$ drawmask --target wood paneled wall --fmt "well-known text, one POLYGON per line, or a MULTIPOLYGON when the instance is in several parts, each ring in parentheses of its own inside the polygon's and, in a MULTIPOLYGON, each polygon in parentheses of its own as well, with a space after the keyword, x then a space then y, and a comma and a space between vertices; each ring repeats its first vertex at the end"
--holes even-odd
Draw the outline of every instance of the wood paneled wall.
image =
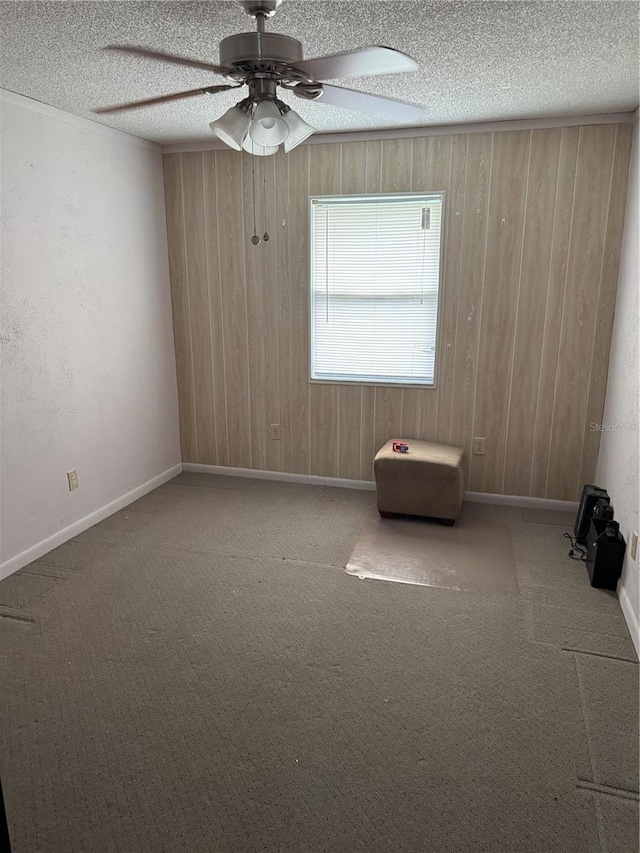
POLYGON ((371 480, 373 454, 388 438, 402 436, 459 444, 467 448, 470 490, 574 500, 594 474, 599 435, 588 426, 602 418, 627 183, 631 125, 602 125, 302 146, 287 155, 259 159, 227 150, 164 155, 164 165, 183 461, 371 480), (436 389, 313 384, 309 383, 308 194, 421 191, 446 191, 446 210, 442 302, 436 389), (253 247, 252 165, 258 194, 258 234, 268 229, 271 240, 253 247), (487 437, 486 456, 470 456, 473 435, 487 437), (271 440, 269 424, 281 424, 281 441, 271 440))

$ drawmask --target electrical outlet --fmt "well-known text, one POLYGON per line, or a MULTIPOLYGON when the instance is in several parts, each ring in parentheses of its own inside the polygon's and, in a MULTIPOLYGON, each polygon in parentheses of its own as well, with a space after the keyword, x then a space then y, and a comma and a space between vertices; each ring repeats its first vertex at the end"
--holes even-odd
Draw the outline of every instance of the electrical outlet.
POLYGON ((74 470, 67 472, 68 484, 69 491, 72 491, 78 488, 79 484, 78 479, 78 472, 74 468, 74 470))
POLYGON ((270 431, 271 439, 277 441, 281 440, 280 424, 270 424, 270 431))
POLYGON ((631 540, 631 546, 630 550, 632 559, 635 560, 637 559, 638 532, 633 532, 631 540))
POLYGON ((486 455, 486 437, 473 437, 473 455, 486 455))

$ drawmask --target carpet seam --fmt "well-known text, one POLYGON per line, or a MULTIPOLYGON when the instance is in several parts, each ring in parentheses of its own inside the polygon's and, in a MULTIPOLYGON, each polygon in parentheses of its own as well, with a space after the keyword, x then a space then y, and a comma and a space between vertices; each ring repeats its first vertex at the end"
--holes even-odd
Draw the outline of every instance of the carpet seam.
MULTIPOLYGON (((8 619, 12 620, 26 623, 31 624, 35 624, 35 620, 26 616, 23 616, 16 613, 9 613, 0 611, 0 618, 8 619)), ((0 607, 9 607, 8 605, 4 605, 0 603, 0 607)))
POLYGON ((640 802, 640 793, 632 790, 604 784, 592 782, 588 780, 578 779, 577 788, 583 790, 587 790, 591 792, 636 802, 640 802))
MULTIPOLYGON (((32 567, 27 566, 20 570, 20 574, 21 573, 37 577, 47 578, 57 580, 66 581, 67 577, 63 575, 49 573, 36 571, 32 567)), ((51 568, 53 569, 62 567, 47 566, 46 568, 51 568)), ((41 564, 36 564, 39 566, 41 564)))
POLYGON ((633 664, 637 666, 640 665, 640 661, 609 653, 596 652, 570 647, 566 647, 562 646, 562 651, 575 654, 580 654, 625 662, 633 664))
POLYGON ((584 693, 577 659, 574 653, 573 657, 575 666, 579 697, 585 733, 587 748, 593 781, 595 784, 600 784, 596 777, 595 768, 595 764, 592 753, 591 742, 591 732, 585 705, 584 693))
POLYGON ((602 853, 608 853, 608 847, 604 833, 603 818, 599 799, 593 795, 591 799, 595 814, 596 821, 596 825, 601 852, 602 853))

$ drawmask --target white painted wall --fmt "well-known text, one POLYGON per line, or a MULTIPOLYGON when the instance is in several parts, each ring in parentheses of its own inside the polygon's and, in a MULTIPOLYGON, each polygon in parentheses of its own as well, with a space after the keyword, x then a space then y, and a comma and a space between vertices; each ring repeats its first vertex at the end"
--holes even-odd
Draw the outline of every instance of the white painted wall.
POLYGON ((1 140, 2 288, 1 303, 1 512, 0 577, 12 572, 120 506, 180 464, 176 384, 166 239, 161 152, 156 146, 20 96, 0 90, 1 140), (80 488, 69 493, 66 471, 78 469, 80 488))
POLYGON ((640 185, 638 125, 636 120, 630 170, 630 178, 625 227, 623 237, 608 381, 604 413, 604 423, 609 425, 628 424, 632 429, 607 430, 602 433, 595 483, 607 489, 614 505, 615 515, 627 543, 623 573, 618 588, 618 594, 637 650, 640 656, 640 640, 638 628, 640 573, 638 560, 632 560, 630 550, 632 532, 640 532, 639 491, 640 444, 639 419, 639 381, 640 295, 639 271, 640 259, 639 237, 640 233, 639 206, 640 185))

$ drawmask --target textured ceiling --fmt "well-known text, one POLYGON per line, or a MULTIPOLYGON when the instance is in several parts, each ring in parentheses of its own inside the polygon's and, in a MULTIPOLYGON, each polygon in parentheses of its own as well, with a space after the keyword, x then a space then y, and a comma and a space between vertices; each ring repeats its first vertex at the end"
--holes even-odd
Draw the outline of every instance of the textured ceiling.
MULTIPOLYGON (((302 40, 306 58, 372 44, 386 44, 410 54, 419 62, 419 72, 334 82, 425 105, 423 125, 445 124, 530 117, 630 111, 638 106, 638 0, 611 2, 529 2, 525 0, 457 2, 402 2, 398 0, 341 0, 337 2, 285 0, 267 28, 302 40)), ((217 63, 219 39, 255 26, 237 2, 94 2, 0 2, 0 86, 82 116, 96 119, 91 108, 225 82, 205 72, 100 51, 109 43, 137 45, 217 63)), ((213 141, 207 124, 239 100, 234 91, 97 119, 102 123, 160 143, 213 141)), ((379 119, 321 104, 305 103, 290 95, 283 97, 310 123, 323 132, 390 126, 379 119)))

